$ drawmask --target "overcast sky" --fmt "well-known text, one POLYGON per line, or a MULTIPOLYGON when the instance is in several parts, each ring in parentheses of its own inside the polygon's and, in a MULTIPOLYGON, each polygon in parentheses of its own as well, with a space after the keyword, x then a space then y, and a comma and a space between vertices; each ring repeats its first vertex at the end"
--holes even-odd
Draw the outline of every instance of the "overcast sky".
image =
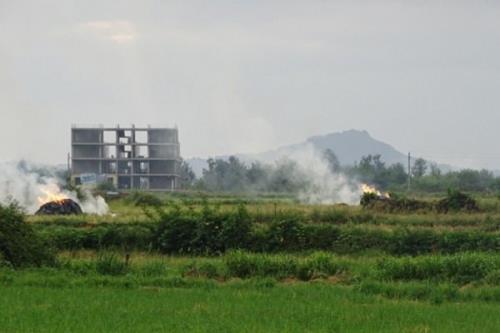
POLYGON ((309 136, 351 129, 365 129, 376 138, 391 144, 400 150, 458 166, 500 168, 500 1, 305 1, 103 1, 0 0, 0 160, 26 159, 46 163, 63 163, 70 148, 70 124, 175 125, 179 127, 183 157, 256 152, 302 141, 309 136))

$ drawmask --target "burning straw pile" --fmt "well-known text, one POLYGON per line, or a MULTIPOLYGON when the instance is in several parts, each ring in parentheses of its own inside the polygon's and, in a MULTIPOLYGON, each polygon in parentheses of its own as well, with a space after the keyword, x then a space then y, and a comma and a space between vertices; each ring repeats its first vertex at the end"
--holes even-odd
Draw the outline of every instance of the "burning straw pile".
POLYGON ((362 207, 367 209, 389 213, 410 212, 435 211, 439 213, 458 212, 475 212, 479 211, 477 203, 473 198, 466 194, 452 190, 448 191, 447 197, 438 201, 425 201, 394 196, 387 193, 382 193, 374 188, 366 185, 363 185, 363 194, 360 203, 362 207))
POLYGON ((40 205, 39 209, 36 211, 35 215, 78 215, 83 213, 82 209, 79 204, 75 201, 69 198, 63 193, 60 190, 57 186, 47 186, 40 189, 43 194, 43 196, 38 197, 38 201, 40 205))
POLYGON ((62 199, 55 201, 51 201, 42 205, 39 209, 34 215, 78 215, 83 213, 80 205, 71 199, 62 199))

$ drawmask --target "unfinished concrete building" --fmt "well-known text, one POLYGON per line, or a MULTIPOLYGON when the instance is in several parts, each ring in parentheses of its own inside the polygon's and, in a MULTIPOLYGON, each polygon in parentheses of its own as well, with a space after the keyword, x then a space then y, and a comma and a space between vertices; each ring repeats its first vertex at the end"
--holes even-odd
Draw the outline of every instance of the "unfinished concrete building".
POLYGON ((133 126, 125 128, 119 127, 95 127, 73 126, 71 133, 72 142, 71 167, 72 179, 75 185, 91 185, 105 182, 112 183, 116 189, 123 191, 136 189, 141 190, 160 191, 175 190, 179 184, 180 156, 180 148, 177 128, 160 128, 150 127, 140 128, 133 126))

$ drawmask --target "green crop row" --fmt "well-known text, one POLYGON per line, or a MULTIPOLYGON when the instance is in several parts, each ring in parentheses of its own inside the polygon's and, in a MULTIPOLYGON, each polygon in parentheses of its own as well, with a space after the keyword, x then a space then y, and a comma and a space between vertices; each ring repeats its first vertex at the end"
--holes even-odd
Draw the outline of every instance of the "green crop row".
POLYGON ((54 225, 36 225, 35 230, 50 244, 55 248, 61 250, 95 249, 118 248, 128 250, 154 250, 167 253, 204 254, 220 254, 232 249, 243 249, 256 252, 294 252, 308 250, 322 250, 340 253, 358 253, 375 250, 396 255, 415 255, 427 253, 453 253, 469 251, 500 251, 500 236, 498 232, 451 230, 441 231, 430 229, 396 227, 391 229, 375 227, 371 228, 349 225, 315 224, 301 223, 294 219, 276 221, 266 225, 254 223, 241 216, 227 214, 223 216, 215 216, 204 218, 183 215, 167 217, 155 223, 133 224, 103 224, 81 227, 54 225))

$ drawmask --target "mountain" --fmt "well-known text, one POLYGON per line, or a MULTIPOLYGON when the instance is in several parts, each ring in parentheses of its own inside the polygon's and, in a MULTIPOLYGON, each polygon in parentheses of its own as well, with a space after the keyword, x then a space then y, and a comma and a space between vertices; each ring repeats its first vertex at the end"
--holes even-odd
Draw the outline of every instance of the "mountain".
MULTIPOLYGON (((381 154, 383 160, 386 164, 403 163, 407 163, 407 155, 400 152, 390 145, 381 141, 374 139, 367 131, 355 130, 348 130, 346 131, 311 137, 300 143, 281 147, 277 149, 255 154, 233 154, 243 161, 249 163, 256 160, 270 163, 284 157, 292 155, 304 150, 313 147, 320 151, 331 149, 337 156, 342 164, 347 165, 351 165, 360 160, 361 156, 381 154)), ((198 176, 202 174, 202 170, 207 167, 206 160, 199 158, 186 159, 198 176)), ((216 156, 216 158, 226 159, 230 156, 216 156)))

